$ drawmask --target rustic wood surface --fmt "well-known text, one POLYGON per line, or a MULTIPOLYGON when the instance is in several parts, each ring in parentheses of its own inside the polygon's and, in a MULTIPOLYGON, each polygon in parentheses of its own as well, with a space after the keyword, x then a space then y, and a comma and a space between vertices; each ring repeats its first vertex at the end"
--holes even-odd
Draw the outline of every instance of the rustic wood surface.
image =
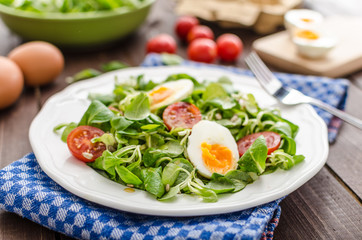
MULTIPOLYGON (((361 239, 362 233, 362 210, 361 206, 362 190, 362 152, 361 148, 362 138, 362 131, 344 123, 337 140, 330 148, 327 164, 317 175, 281 202, 282 213, 279 225, 275 232, 275 239, 361 239)), ((173 27, 176 17, 173 12, 175 2, 168 0, 157 0, 146 23, 137 32, 113 45, 100 49, 84 52, 74 52, 63 49, 66 64, 63 72, 53 84, 40 89, 40 95, 33 88, 26 88, 17 103, 8 109, 0 110, 0 169, 20 158, 27 153, 32 151, 28 138, 28 131, 31 121, 40 109, 42 104, 53 94, 63 89, 66 85, 65 78, 87 67, 99 68, 100 64, 113 60, 120 60, 132 66, 136 66, 140 64, 145 56, 145 42, 151 37, 162 32, 174 35, 173 27)), ((0 211, 0 240, 23 239, 72 239, 11 213, 0 211)), ((361 106, 362 94, 362 70, 346 77, 351 82, 346 111, 362 119, 362 110, 361 106)), ((261 37, 250 31, 239 29, 223 29, 213 24, 207 24, 214 29, 216 36, 226 32, 232 32, 240 36, 244 42, 244 54, 234 65, 245 69, 243 59, 250 50, 251 44, 257 38, 261 37)), ((21 39, 9 31, 0 20, 0 55, 5 55, 12 49, 21 43, 21 39)), ((330 4, 327 0, 320 1, 309 1, 308 7, 322 9, 324 4, 330 4), (312 5, 319 3, 323 5, 312 5)), ((186 46, 181 45, 178 50, 179 55, 186 57, 186 46)), ((332 14, 333 4, 328 6, 328 15, 332 14)), ((338 5, 335 5, 336 13, 338 13, 338 5)))

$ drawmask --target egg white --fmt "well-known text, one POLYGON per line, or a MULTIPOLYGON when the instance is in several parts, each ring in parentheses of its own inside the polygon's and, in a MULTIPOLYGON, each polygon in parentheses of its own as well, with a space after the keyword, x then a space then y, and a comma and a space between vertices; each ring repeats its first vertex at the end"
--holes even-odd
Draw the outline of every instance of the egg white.
POLYGON ((189 96, 193 91, 194 86, 192 81, 188 79, 179 79, 181 80, 167 82, 157 86, 149 92, 148 91, 149 96, 154 91, 162 87, 165 87, 170 89, 173 90, 173 94, 162 101, 154 104, 153 105, 151 100, 151 111, 171 104, 180 101, 185 98, 189 96))
POLYGON ((211 145, 216 144, 222 145, 228 148, 232 152, 233 162, 233 167, 229 170, 233 170, 237 168, 237 163, 239 156, 236 142, 230 132, 227 128, 215 122, 206 120, 202 120, 194 125, 192 129, 192 133, 188 139, 187 154, 191 162, 201 175, 209 179, 213 173, 205 166, 202 156, 201 144, 204 142, 211 145))
POLYGON ((284 19, 284 23, 287 30, 290 31, 291 35, 294 35, 295 31, 299 29, 305 29, 316 30, 320 27, 324 20, 324 19, 323 15, 318 12, 312 10, 306 9, 292 9, 294 10, 290 10, 285 14, 284 19), (304 21, 301 19, 308 19, 311 21, 304 21))
POLYGON ((301 55, 308 58, 315 59, 325 57, 328 52, 335 47, 335 46, 337 42, 335 38, 329 36, 325 36, 321 35, 318 39, 312 40, 296 37, 293 38, 293 41, 297 49, 297 52, 301 55))

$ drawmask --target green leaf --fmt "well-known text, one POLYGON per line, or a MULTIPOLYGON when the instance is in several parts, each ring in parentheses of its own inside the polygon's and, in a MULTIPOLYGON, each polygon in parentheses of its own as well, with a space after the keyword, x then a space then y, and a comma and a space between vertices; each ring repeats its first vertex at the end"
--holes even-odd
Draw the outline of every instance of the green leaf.
POLYGON ((155 162, 159 159, 166 156, 165 152, 162 151, 162 150, 154 148, 147 148, 143 155, 143 161, 145 166, 148 167, 154 166, 155 162))
POLYGON ((107 63, 101 65, 101 68, 103 72, 108 72, 120 69, 123 69, 129 67, 128 65, 122 62, 114 60, 115 61, 111 61, 107 63))
POLYGON ((166 194, 161 197, 163 198, 157 199, 161 201, 168 200, 174 197, 180 192, 180 189, 179 185, 177 185, 175 186, 170 188, 170 189, 166 194))
POLYGON ((290 126, 287 122, 283 122, 279 121, 277 122, 268 130, 276 132, 280 134, 288 136, 290 139, 293 135, 292 130, 290 126))
POLYGON ((175 182, 179 174, 181 167, 171 162, 164 167, 162 174, 162 182, 166 187, 167 183, 171 188, 175 182))
POLYGON ((115 101, 115 96, 112 94, 103 94, 95 93, 91 93, 88 95, 88 99, 92 100, 90 101, 97 100, 101 102, 105 105, 107 106, 111 104, 111 103, 115 101))
POLYGON ((66 80, 67 83, 70 84, 78 81, 87 79, 92 78, 98 76, 102 74, 100 71, 90 68, 89 68, 81 71, 70 77, 67 77, 66 80))
MULTIPOLYGON (((194 168, 192 164, 187 160, 183 158, 175 158, 174 160, 173 158, 173 163, 184 169, 190 173, 192 172, 194 168)), ((183 182, 188 176, 188 174, 186 172, 182 171, 180 172, 179 172, 178 176, 175 182, 174 181, 174 185, 177 185, 183 182)))
POLYGON ((65 127, 65 128, 62 133, 61 138, 61 139, 63 142, 67 142, 67 138, 70 132, 77 127, 77 123, 73 122, 72 122, 68 124, 60 124, 55 127, 54 127, 53 131, 55 132, 65 127))
POLYGON ((148 168, 146 172, 146 176, 144 181, 145 189, 150 193, 154 195, 159 198, 164 194, 165 190, 164 186, 162 183, 162 181, 160 171, 161 171, 161 167, 157 168, 148 168))
POLYGON ((205 91, 202 96, 202 100, 206 103, 204 104, 210 104, 224 110, 233 108, 236 104, 236 102, 232 99, 224 88, 222 84, 218 83, 211 83, 206 87, 205 91))
POLYGON ((154 130, 158 128, 159 127, 161 126, 158 124, 148 124, 146 125, 141 126, 141 129, 144 130, 154 130))
POLYGON ((135 186, 141 185, 143 182, 134 174, 125 167, 123 166, 119 166, 119 165, 115 167, 117 174, 119 175, 123 182, 124 182, 127 184, 131 184, 135 186))
POLYGON ((226 91, 230 94, 234 92, 235 92, 235 90, 233 86, 232 82, 229 77, 225 76, 223 76, 219 78, 217 82, 221 84, 226 91))
POLYGON ((232 181, 235 187, 235 188, 233 192, 237 192, 245 188, 246 185, 253 182, 255 180, 246 172, 245 172, 238 170, 231 170, 233 171, 229 171, 225 176, 227 178, 232 181))
POLYGON ((288 158, 286 158, 281 166, 281 168, 285 170, 289 170, 291 168, 295 165, 303 161, 306 158, 302 155, 294 155, 296 156, 291 156, 288 158))
POLYGON ((170 140, 164 145, 160 148, 165 152, 165 154, 173 158, 178 156, 182 154, 184 152, 184 148, 180 143, 179 141, 174 140, 170 140))
POLYGON ((295 165, 301 163, 303 160, 304 162, 305 156, 303 155, 294 155, 293 157, 294 163, 295 165))
POLYGON ((221 84, 217 83, 210 83, 206 88, 204 94, 203 93, 202 99, 205 101, 209 101, 216 98, 223 99, 228 97, 228 95, 224 88, 223 88, 221 84))
POLYGON ((144 93, 140 93, 132 100, 130 104, 126 106, 125 110, 124 115, 127 119, 134 120, 141 120, 147 118, 150 114, 150 102, 148 96, 144 93))
POLYGON ((78 124, 78 126, 84 125, 88 125, 100 128, 104 131, 108 131, 110 127, 109 121, 111 120, 114 115, 114 113, 98 100, 93 100, 86 111, 78 124), (106 124, 103 123, 108 123, 106 124))
POLYGON ((295 138, 299 130, 299 127, 288 120, 287 120, 276 114, 273 114, 273 112, 269 112, 264 114, 262 120, 271 120, 278 123, 269 130, 277 132, 283 134, 291 138, 295 138), (275 127, 275 131, 274 129, 275 127))
POLYGON ((215 192, 215 191, 208 189, 203 188, 198 190, 201 192, 197 195, 200 195, 203 199, 204 202, 217 202, 218 198, 216 193, 215 192))
POLYGON ((133 121, 127 120, 125 117, 121 116, 116 116, 111 119, 110 123, 112 127, 113 128, 117 131, 121 131, 126 129, 133 124, 133 121))
POLYGON ((295 155, 296 151, 296 145, 295 140, 291 138, 284 135, 282 135, 283 143, 281 147, 284 151, 284 152, 289 154, 291 155, 295 155))
POLYGON ((179 56, 174 54, 162 53, 161 56, 161 60, 163 64, 168 65, 179 65, 183 62, 183 58, 179 56))
POLYGON ((102 156, 98 157, 93 163, 89 163, 87 164, 93 168, 94 168, 106 171, 111 177, 111 179, 115 179, 116 172, 115 171, 115 166, 121 164, 121 160, 112 154, 110 151, 106 150, 102 153, 102 156))
POLYGON ((247 101, 244 102, 245 104, 246 109, 251 115, 256 116, 259 111, 259 107, 256 101, 254 96, 251 94, 247 94, 247 101))
POLYGON ((111 149, 108 147, 114 146, 116 144, 116 140, 114 136, 110 133, 105 133, 101 136, 96 138, 94 138, 90 141, 93 143, 99 142, 103 142, 106 146, 107 149, 111 149))
POLYGON ((216 173, 213 173, 210 180, 206 185, 207 188, 214 191, 214 192, 218 194, 222 193, 231 192, 235 189, 235 187, 232 181, 224 176, 216 173))
POLYGON ((189 75, 184 73, 178 73, 180 74, 175 74, 169 75, 165 81, 165 82, 170 81, 174 81, 182 79, 188 79, 192 81, 194 85, 194 90, 198 90, 199 88, 203 88, 203 87, 196 79, 189 75))
POLYGON ((268 151, 265 139, 263 135, 260 135, 248 149, 240 159, 238 163, 239 163, 240 169, 245 172, 254 172, 258 174, 259 175, 263 173, 265 169, 265 162, 267 157, 267 153, 268 151))

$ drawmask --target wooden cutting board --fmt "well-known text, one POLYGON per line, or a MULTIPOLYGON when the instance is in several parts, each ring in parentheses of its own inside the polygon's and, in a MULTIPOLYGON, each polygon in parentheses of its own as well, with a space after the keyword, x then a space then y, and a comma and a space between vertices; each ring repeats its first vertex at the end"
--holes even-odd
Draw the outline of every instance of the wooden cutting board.
POLYGON ((321 59, 310 59, 300 56, 297 52, 296 48, 290 39, 288 33, 285 31, 264 37, 254 41, 253 48, 265 62, 283 70, 284 71, 304 74, 325 76, 334 78, 337 77, 341 77, 362 69, 362 17, 347 17, 335 16, 325 19, 325 30, 332 35, 336 36, 338 40, 338 43, 335 48, 331 50, 325 58, 321 59))

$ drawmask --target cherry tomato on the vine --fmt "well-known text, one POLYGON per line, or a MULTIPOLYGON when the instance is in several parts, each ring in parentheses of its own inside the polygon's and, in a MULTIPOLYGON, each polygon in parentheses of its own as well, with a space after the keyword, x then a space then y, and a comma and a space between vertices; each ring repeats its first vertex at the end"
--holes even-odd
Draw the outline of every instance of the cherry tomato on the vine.
POLYGON ((221 60, 229 62, 234 61, 235 61, 242 52, 243 48, 243 44, 239 37, 237 35, 229 33, 227 33, 218 37, 216 41, 218 52, 218 54, 221 60))
POLYGON ((214 39, 214 34, 212 30, 208 27, 204 25, 196 25, 190 29, 188 33, 187 38, 188 43, 190 43, 195 40, 195 39, 202 38, 214 39))
POLYGON ((248 135, 240 139, 237 143, 239 153, 240 157, 241 157, 252 144, 261 134, 265 137, 266 143, 268 150, 268 154, 269 154, 278 149, 280 145, 281 141, 281 137, 278 133, 267 131, 263 132, 261 132, 248 135))
POLYGON ((172 54, 176 52, 177 48, 177 45, 175 40, 171 35, 165 34, 160 34, 152 38, 147 42, 147 46, 146 49, 147 53, 153 52, 158 53, 168 53, 172 54))
POLYGON ((91 139, 98 137, 104 134, 102 130, 98 128, 90 126, 79 126, 72 130, 69 134, 67 138, 67 144, 69 149, 73 156, 80 160, 84 162, 92 162, 96 160, 106 149, 106 145, 100 142, 92 143, 91 139))
POLYGON ((201 120, 202 116, 200 110, 193 104, 185 102, 177 102, 170 105, 164 110, 163 115, 163 120, 168 129, 170 130, 173 128, 181 127, 184 128, 191 129, 195 124, 201 120))
POLYGON ((178 18, 175 24, 175 31, 178 37, 183 40, 187 40, 187 36, 189 32, 194 26, 199 25, 199 21, 196 17, 192 16, 182 16, 178 18))
POLYGON ((217 57, 217 49, 216 44, 213 40, 205 38, 201 38, 193 41, 188 47, 188 58, 191 60, 201 62, 210 63, 214 62, 217 57))

